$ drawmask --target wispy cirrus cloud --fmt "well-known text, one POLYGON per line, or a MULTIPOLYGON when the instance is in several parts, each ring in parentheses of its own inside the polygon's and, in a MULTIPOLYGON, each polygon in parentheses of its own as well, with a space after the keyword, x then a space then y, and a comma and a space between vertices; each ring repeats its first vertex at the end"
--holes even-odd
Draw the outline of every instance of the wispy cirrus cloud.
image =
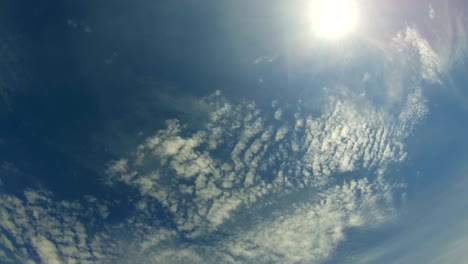
POLYGON ((439 263, 465 263, 468 259, 468 255, 465 249, 468 244, 468 236, 466 232, 468 225, 468 215, 466 209, 468 205, 466 190, 468 183, 466 176, 468 172, 466 165, 459 162, 466 159, 466 155, 459 156, 456 154, 450 159, 443 162, 449 162, 449 166, 443 166, 442 172, 425 171, 420 176, 425 178, 425 188, 421 189, 406 206, 407 211, 399 220, 399 232, 387 234, 371 245, 365 245, 362 251, 355 252, 342 259, 339 263, 410 263, 421 262, 434 264, 439 263))

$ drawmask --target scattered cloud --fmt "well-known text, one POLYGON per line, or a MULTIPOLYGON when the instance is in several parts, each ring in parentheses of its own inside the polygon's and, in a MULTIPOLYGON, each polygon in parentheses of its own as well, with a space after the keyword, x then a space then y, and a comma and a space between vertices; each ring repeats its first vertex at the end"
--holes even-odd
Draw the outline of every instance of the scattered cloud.
POLYGON ((376 175, 385 172, 388 166, 405 160, 404 141, 416 123, 425 115, 427 108, 420 89, 416 88, 408 97, 406 104, 398 115, 388 113, 373 107, 370 102, 357 104, 353 98, 332 95, 318 118, 299 111, 283 118, 292 122, 280 121, 277 114, 270 116, 264 113, 252 102, 232 104, 219 94, 209 96, 208 102, 213 110, 210 114, 210 119, 201 130, 188 132, 177 120, 168 120, 166 127, 137 147, 134 155, 109 163, 108 172, 108 183, 121 182, 139 191, 142 197, 149 197, 156 200, 168 210, 177 229, 190 240, 220 229, 235 213, 263 203, 265 197, 280 196, 307 188, 321 193, 335 184, 333 176, 365 170, 376 175))
MULTIPOLYGON (((251 101, 231 102, 218 91, 202 99, 163 97, 174 109, 187 112, 197 108, 198 115, 204 115, 203 122, 194 127, 174 119, 166 121, 165 127, 143 141, 128 154, 107 164, 105 183, 111 187, 123 185, 138 194, 131 199, 131 212, 120 221, 107 222, 112 216, 108 204, 94 197, 85 197, 79 201, 54 200, 53 194, 43 190, 26 190, 21 198, 4 192, 0 196, 0 261, 7 263, 96 263, 297 263, 302 261, 319 262, 332 256, 337 246, 346 239, 346 231, 350 228, 374 228, 395 218, 394 195, 402 186, 396 179, 388 180, 386 175, 389 170, 406 159, 405 141, 419 122, 428 114, 428 108, 422 90, 416 81, 401 90, 401 106, 391 110, 375 106, 371 99, 355 94, 352 87, 341 85, 328 87, 319 113, 310 114, 305 108, 292 109, 273 101, 271 105, 274 111, 265 111, 251 101), (252 219, 242 219, 250 211, 263 211, 252 219), (155 219, 155 215, 165 215, 160 219, 155 219)), ((441 70, 438 56, 414 28, 408 28, 393 39, 393 46, 402 61, 419 67, 414 71, 422 80, 439 83, 438 76, 441 70)), ((275 59, 260 57, 254 63, 271 62, 275 59)), ((68 26, 78 28, 80 23, 69 19, 68 26)), ((371 83, 371 76, 367 73, 361 81, 371 83)), ((4 163, 1 167, 13 167, 4 163)))
POLYGON ((0 194, 0 228, 1 232, 0 259, 3 263, 35 263, 39 261, 43 263, 90 263, 98 261, 108 245, 101 243, 91 236, 93 229, 88 225, 93 225, 101 219, 102 205, 100 209, 95 202, 89 201, 85 203, 63 201, 59 202, 52 200, 52 195, 45 191, 25 190, 23 199, 7 194, 0 194))

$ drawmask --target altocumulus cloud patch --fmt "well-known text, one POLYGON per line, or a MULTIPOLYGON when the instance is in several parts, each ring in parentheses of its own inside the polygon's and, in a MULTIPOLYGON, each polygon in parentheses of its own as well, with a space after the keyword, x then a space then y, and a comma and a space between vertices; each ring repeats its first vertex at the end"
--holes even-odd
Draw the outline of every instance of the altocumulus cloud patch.
POLYGON ((233 105, 220 96, 215 95, 209 98, 214 109, 205 128, 186 136, 181 125, 175 120, 168 121, 166 129, 160 131, 137 148, 134 157, 115 161, 110 164, 108 171, 110 182, 120 181, 138 189, 143 197, 156 200, 170 210, 179 231, 187 232, 189 237, 215 230, 236 210, 253 205, 263 197, 273 194, 280 195, 306 188, 320 191, 328 187, 333 180, 333 175, 367 170, 372 174, 382 173, 390 164, 403 161, 405 156, 403 141, 406 137, 408 122, 414 122, 414 117, 419 118, 427 111, 420 90, 416 89, 408 98, 407 104, 399 115, 389 115, 370 106, 358 106, 349 101, 331 97, 321 116, 317 118, 298 112, 294 113, 290 123, 278 124, 273 117, 265 117, 253 103, 233 105))
POLYGON ((43 263, 91 263, 102 259, 103 255, 113 247, 104 236, 91 234, 92 226, 107 217, 107 207, 102 204, 98 204, 96 200, 90 197, 85 202, 71 201, 54 201, 50 193, 43 191, 26 190, 22 198, 4 194, 0 197, 0 221, 1 235, 0 258, 3 263, 35 263, 39 260, 43 263))
POLYGON ((370 226, 387 221, 392 217, 393 190, 402 186, 385 181, 385 170, 391 165, 405 160, 404 141, 416 120, 424 116, 427 110, 420 88, 415 90, 408 95, 406 104, 398 114, 389 114, 374 108, 369 104, 363 106, 361 100, 359 106, 350 99, 330 97, 321 117, 314 117, 298 111, 293 114, 290 122, 279 122, 272 116, 265 116, 253 103, 247 102, 235 105, 217 94, 208 98, 214 110, 204 128, 192 133, 186 133, 183 126, 174 120, 167 121, 167 128, 160 131, 136 148, 135 154, 128 158, 110 162, 108 170, 108 183, 122 182, 138 190, 141 196, 142 213, 151 212, 146 204, 159 203, 169 210, 177 231, 187 239, 194 240, 224 230, 223 224, 248 209, 262 207, 272 197, 281 197, 304 190, 318 194, 318 198, 290 204, 298 209, 282 213, 276 218, 268 219, 224 240, 216 251, 227 253, 219 258, 230 256, 232 261, 238 260, 295 262, 300 259, 317 261, 328 257, 339 242, 345 238, 344 230, 349 227, 370 226), (353 175, 344 180, 336 180, 334 175, 353 175), (360 176, 363 170, 368 176, 360 176))

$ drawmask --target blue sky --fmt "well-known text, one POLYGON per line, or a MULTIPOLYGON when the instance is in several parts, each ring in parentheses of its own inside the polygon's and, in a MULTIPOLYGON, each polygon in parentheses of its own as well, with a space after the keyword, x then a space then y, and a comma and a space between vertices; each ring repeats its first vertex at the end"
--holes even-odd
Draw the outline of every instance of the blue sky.
POLYGON ((0 70, 0 260, 6 263, 263 263, 466 263, 466 208, 466 123, 467 105, 464 57, 466 49, 464 7, 459 1, 407 3, 403 1, 359 1, 363 22, 353 35, 337 42, 314 36, 307 10, 309 1, 211 1, 200 4, 185 1, 93 2, 33 3, 26 9, 17 3, 1 3, 0 70))

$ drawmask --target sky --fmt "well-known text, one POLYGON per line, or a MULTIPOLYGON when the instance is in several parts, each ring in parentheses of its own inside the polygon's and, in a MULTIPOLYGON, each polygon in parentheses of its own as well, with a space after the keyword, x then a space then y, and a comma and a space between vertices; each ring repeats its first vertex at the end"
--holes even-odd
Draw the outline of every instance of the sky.
POLYGON ((4 2, 0 3, 0 259, 1 263, 467 263, 467 226, 467 142, 466 39, 465 5, 461 0, 407 2, 403 1, 356 1, 360 16, 357 28, 343 39, 329 39, 315 35, 310 1, 209 1, 202 3, 187 1, 120 1, 98 1, 4 2))

